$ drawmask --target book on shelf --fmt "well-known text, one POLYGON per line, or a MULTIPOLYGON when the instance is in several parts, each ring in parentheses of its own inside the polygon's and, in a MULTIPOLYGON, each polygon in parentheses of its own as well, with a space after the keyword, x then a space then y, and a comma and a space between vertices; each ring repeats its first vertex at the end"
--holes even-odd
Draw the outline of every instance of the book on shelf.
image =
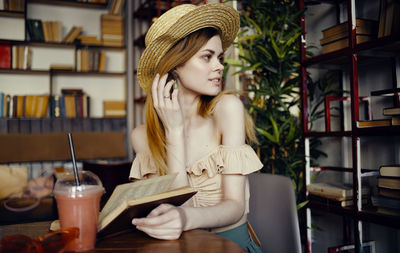
POLYGON ((380 176, 387 177, 399 177, 400 179, 400 165, 382 165, 381 167, 380 165, 379 172, 380 176))
MULTIPOLYGON (((311 200, 314 200, 329 206, 338 206, 345 207, 352 206, 354 205, 353 200, 353 198, 349 199, 342 200, 338 200, 334 198, 324 197, 320 195, 315 195, 311 193, 308 198, 311 200)), ((365 197, 368 195, 362 197, 362 204, 366 204, 368 203, 368 199, 365 197)))
POLYGON ((372 205, 378 207, 393 209, 400 209, 400 199, 391 198, 383 196, 377 195, 372 195, 371 198, 372 205))
POLYGON ((73 43, 77 37, 81 34, 83 28, 79 26, 73 26, 65 36, 62 41, 62 42, 67 43, 73 43))
MULTIPOLYGON (((317 183, 311 183, 307 185, 307 190, 310 194, 323 197, 326 198, 334 199, 340 201, 351 199, 353 198, 353 190, 351 185, 345 184, 331 183, 319 182, 317 183)), ((369 193, 369 188, 365 186, 363 187, 362 188, 362 195, 368 195, 369 193)))
POLYGON ((103 111, 104 117, 125 117, 126 115, 126 102, 124 101, 109 100, 105 100, 104 102, 103 100, 103 111))
POLYGON ((76 39, 80 41, 81 44, 86 44, 97 45, 101 45, 102 43, 103 42, 96 37, 98 36, 86 35, 79 35, 76 39))
MULTIPOLYGON (((356 21, 356 28, 357 34, 363 34, 376 35, 378 25, 376 21, 374 20, 365 19, 357 18, 356 21)), ((326 38, 331 37, 338 34, 344 34, 348 33, 348 23, 347 21, 342 23, 322 30, 323 38, 326 38)))
POLYGON ((45 43, 46 42, 62 42, 62 23, 59 21, 42 21, 42 26, 44 38, 45 43))
POLYGON ((28 46, 19 46, 13 45, 11 51, 12 49, 12 62, 11 64, 13 69, 22 69, 26 70, 31 68, 32 64, 32 51, 30 47, 28 46))
POLYGON ((396 126, 400 125, 400 116, 392 116, 391 120, 391 124, 394 126, 396 126))
POLYGON ((378 194, 385 197, 391 198, 400 199, 400 191, 395 189, 382 188, 378 187, 378 194))
POLYGON ((23 12, 25 11, 25 0, 4 0, 3 3, 3 9, 8 11, 12 11, 23 12))
POLYGON ((11 67, 11 47, 9 43, 1 43, 0 46, 0 68, 3 69, 10 69, 11 67))
POLYGON ((52 70, 64 70, 71 71, 73 70, 73 66, 72 65, 60 64, 50 64, 49 68, 52 70))
POLYGON ((121 12, 125 2, 125 0, 112 0, 111 7, 109 11, 109 14, 114 15, 121 15, 121 12))
POLYGON ((393 107, 389 108, 384 108, 383 111, 383 115, 388 116, 395 116, 400 115, 400 107, 393 107))
POLYGON ((380 119, 378 120, 361 120, 356 123, 358 128, 374 127, 385 126, 390 126, 391 124, 391 119, 380 119))
POLYGON ((378 180, 378 187, 392 189, 400 190, 400 178, 396 177, 379 177, 378 180))
MULTIPOLYGON (((322 45, 322 53, 327 53, 342 49, 348 47, 349 43, 349 41, 347 37, 341 39, 339 39, 322 45)), ((356 35, 356 44, 358 44, 366 42, 371 40, 375 38, 374 36, 368 35, 356 35)))
MULTIPOLYGON (((355 250, 355 245, 353 244, 345 244, 347 245, 332 246, 328 247, 328 253, 332 253, 343 252, 341 253, 354 252, 349 250, 355 250)), ((375 253, 375 241, 364 241, 366 242, 362 242, 362 252, 365 253, 375 253)))
POLYGON ((37 19, 27 19, 26 21, 28 33, 29 35, 30 41, 37 42, 44 42, 45 40, 44 41, 43 25, 41 20, 37 19))
POLYGON ((400 25, 400 18, 398 14, 400 11, 400 3, 396 0, 381 0, 380 9, 379 23, 378 38, 392 35, 399 34, 400 32, 398 28, 400 25))

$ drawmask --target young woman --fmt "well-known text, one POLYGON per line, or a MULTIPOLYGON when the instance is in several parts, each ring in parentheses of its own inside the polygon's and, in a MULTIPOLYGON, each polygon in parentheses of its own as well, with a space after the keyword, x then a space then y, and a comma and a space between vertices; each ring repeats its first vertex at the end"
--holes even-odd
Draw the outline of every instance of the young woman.
POLYGON ((251 241, 248 231, 247 220, 249 194, 248 187, 247 174, 261 169, 262 165, 252 148, 245 142, 255 140, 252 122, 239 98, 226 92, 221 92, 224 50, 231 45, 239 28, 239 14, 231 7, 224 4, 209 4, 198 6, 185 4, 172 8, 155 21, 146 35, 146 48, 141 57, 138 70, 138 82, 147 94, 146 107, 146 124, 135 128, 131 135, 132 145, 137 155, 132 165, 130 177, 134 179, 140 179, 172 173, 178 174, 173 186, 175 188, 190 185, 198 191, 196 195, 180 207, 164 204, 156 208, 145 218, 133 219, 132 223, 140 230, 155 238, 164 239, 177 239, 183 231, 199 228, 205 228, 234 241, 250 252, 261 252, 257 245, 251 241))

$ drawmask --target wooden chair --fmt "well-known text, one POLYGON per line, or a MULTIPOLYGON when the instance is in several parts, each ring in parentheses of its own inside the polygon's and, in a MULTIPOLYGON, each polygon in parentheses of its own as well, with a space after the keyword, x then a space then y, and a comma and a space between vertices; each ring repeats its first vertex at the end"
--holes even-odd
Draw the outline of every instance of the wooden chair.
POLYGON ((301 253, 301 247, 299 227, 294 190, 290 179, 284 176, 262 173, 254 173, 249 175, 250 193, 250 211, 248 219, 261 243, 262 252, 287 253, 301 253))

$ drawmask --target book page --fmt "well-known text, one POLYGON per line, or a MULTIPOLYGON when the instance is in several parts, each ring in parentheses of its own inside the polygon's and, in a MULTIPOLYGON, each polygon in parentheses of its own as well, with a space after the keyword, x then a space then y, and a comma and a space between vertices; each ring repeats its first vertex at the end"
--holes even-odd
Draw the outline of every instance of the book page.
POLYGON ((117 208, 120 204, 129 199, 135 199, 167 191, 169 187, 176 178, 177 174, 169 174, 171 175, 160 176, 147 179, 124 184, 118 185, 113 192, 110 198, 105 205, 100 213, 99 220, 101 220, 105 217, 112 211, 117 208))

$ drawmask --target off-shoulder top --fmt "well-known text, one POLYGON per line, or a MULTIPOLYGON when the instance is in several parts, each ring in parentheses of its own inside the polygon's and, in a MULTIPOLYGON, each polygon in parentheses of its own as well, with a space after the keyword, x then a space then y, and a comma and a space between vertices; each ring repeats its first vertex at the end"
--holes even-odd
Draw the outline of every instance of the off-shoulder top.
MULTIPOLYGON (((193 202, 195 207, 201 207, 212 206, 222 202, 223 197, 222 188, 222 179, 221 175, 226 174, 237 174, 246 175, 261 169, 263 165, 252 148, 247 144, 239 146, 229 146, 219 145, 216 149, 186 168, 190 185, 197 190, 197 194, 193 196, 193 202)), ((138 153, 132 164, 129 179, 144 179, 151 175, 158 174, 150 152, 138 153)), ((249 198, 250 196, 248 182, 246 182, 245 195, 246 204, 245 207, 245 216, 249 211, 249 198)))

